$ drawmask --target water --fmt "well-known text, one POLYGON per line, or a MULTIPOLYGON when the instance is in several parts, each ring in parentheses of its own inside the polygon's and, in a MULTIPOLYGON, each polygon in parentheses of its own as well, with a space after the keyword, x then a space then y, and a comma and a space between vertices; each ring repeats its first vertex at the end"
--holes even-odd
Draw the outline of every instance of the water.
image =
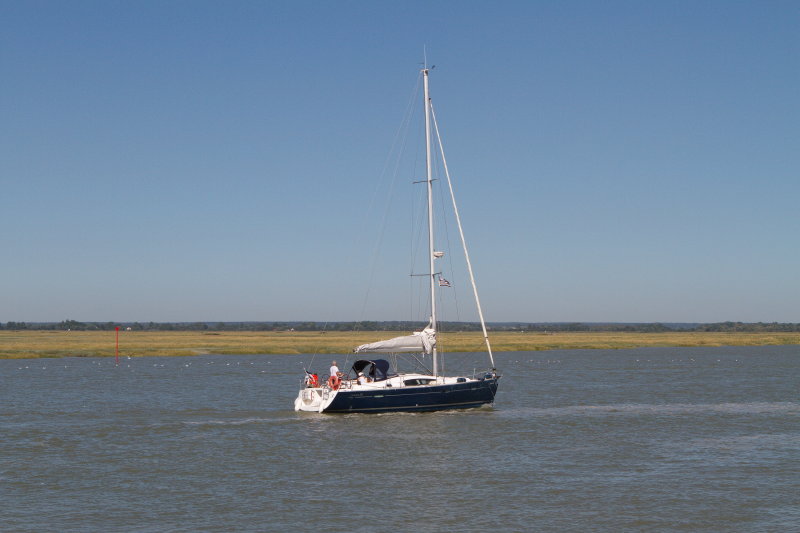
MULTIPOLYGON (((117 369, 112 359, 0 360, 0 531, 282 531, 522 531, 800 531, 800 346, 500 353, 496 355, 503 377, 494 409, 436 413, 335 416, 291 411, 301 371, 310 356, 217 356, 123 359, 117 369)), ((461 355, 448 359, 450 367, 485 368, 481 356, 461 355)), ((315 369, 327 368, 329 358, 316 358, 315 369)))

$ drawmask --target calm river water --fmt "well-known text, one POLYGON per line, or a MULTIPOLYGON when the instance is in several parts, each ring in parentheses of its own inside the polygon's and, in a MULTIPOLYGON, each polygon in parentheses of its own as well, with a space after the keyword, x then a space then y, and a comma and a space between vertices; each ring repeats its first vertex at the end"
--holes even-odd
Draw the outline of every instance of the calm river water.
MULTIPOLYGON (((296 413, 291 409, 303 367, 311 356, 270 355, 124 359, 116 369, 113 359, 0 360, 0 530, 5 531, 349 531, 481 532, 486 531, 800 531, 800 346, 499 353, 497 359, 503 378, 494 408, 459 412, 343 416, 296 413)), ((485 369, 483 356, 458 354, 448 359, 450 368, 485 369)), ((323 372, 331 358, 317 356, 313 367, 323 372)))

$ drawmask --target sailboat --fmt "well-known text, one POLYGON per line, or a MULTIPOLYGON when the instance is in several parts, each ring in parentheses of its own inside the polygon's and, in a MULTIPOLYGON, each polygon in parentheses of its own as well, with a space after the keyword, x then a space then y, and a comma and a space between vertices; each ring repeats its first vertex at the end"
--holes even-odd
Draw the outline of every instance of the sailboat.
POLYGON ((294 410, 323 413, 370 413, 416 411, 432 411, 481 407, 493 404, 500 377, 496 369, 460 219, 443 151, 441 157, 450 192, 454 214, 456 220, 490 365, 490 369, 477 375, 443 376, 440 354, 437 345, 438 326, 437 317, 437 289, 450 285, 436 269, 436 262, 444 253, 436 250, 434 239, 432 156, 432 135, 435 131, 438 140, 438 129, 429 94, 429 69, 426 65, 421 71, 423 82, 426 160, 428 255, 428 272, 423 275, 429 278, 429 301, 430 317, 426 328, 411 334, 361 345, 354 348, 354 353, 363 354, 346 373, 336 372, 320 382, 316 375, 306 371, 304 383, 295 400, 294 410), (415 354, 423 358, 430 356, 433 368, 399 373, 386 358, 372 358, 369 354, 387 354, 397 362, 397 354, 415 354))

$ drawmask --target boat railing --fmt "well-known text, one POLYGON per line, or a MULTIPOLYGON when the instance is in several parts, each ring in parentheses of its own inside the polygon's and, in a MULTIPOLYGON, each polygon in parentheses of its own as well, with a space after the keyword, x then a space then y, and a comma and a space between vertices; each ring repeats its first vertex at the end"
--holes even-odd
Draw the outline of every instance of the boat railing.
MULTIPOLYGON (((337 390, 343 389, 348 390, 352 389, 352 381, 345 378, 340 380, 337 390)), ((330 375, 325 374, 320 381, 320 387, 326 391, 332 390, 329 384, 330 375)))

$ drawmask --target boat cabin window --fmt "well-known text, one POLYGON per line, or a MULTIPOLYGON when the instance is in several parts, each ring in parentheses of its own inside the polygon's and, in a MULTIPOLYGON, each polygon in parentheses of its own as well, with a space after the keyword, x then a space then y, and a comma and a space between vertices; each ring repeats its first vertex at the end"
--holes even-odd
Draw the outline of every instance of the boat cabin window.
POLYGON ((418 378, 416 379, 412 379, 404 380, 404 385, 407 386, 414 386, 425 385, 429 384, 434 381, 431 379, 426 379, 418 378))

